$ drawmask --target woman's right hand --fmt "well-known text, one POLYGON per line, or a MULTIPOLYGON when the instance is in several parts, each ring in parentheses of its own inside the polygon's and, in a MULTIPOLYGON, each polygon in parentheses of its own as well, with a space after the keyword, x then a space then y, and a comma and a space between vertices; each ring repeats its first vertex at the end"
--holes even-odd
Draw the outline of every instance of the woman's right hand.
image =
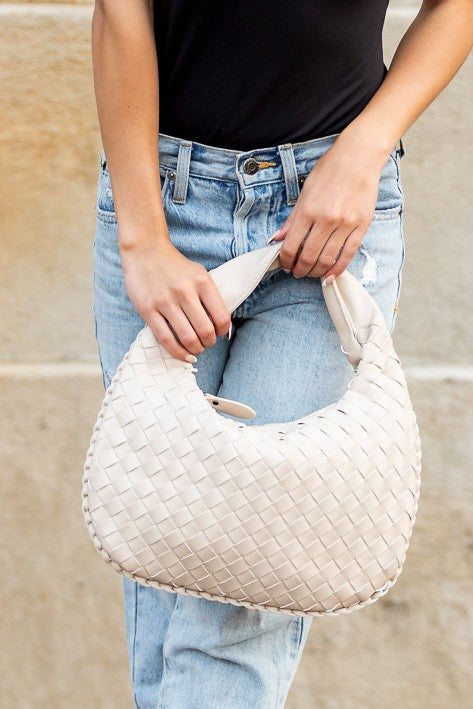
POLYGON ((95 3, 92 25, 92 51, 95 89, 103 146, 108 165, 119 231, 119 246, 127 293, 137 311, 150 327, 157 339, 170 354, 180 359, 195 361, 194 356, 215 344, 217 335, 226 335, 230 325, 230 315, 212 278, 201 264, 189 260, 174 247, 167 234, 167 227, 161 199, 159 163, 159 107, 158 70, 152 8, 148 0, 133 3, 133 13, 129 7, 130 3, 113 0, 103 0, 95 3))
POLYGON ((196 362, 195 355, 202 353, 205 348, 215 345, 217 336, 228 334, 231 323, 231 315, 215 283, 203 265, 187 258, 169 241, 160 240, 155 242, 120 250, 126 290, 130 300, 139 314, 149 326, 158 341, 172 356, 190 362, 196 362))

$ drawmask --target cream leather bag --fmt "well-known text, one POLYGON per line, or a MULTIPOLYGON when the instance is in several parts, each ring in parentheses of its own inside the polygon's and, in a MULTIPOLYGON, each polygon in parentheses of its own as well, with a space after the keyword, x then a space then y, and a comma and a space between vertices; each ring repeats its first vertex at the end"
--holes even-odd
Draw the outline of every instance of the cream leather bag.
MULTIPOLYGON (((82 492, 83 514, 91 537, 102 558, 118 572, 144 585, 257 609, 300 615, 327 615, 353 611, 376 601, 392 587, 401 572, 415 521, 420 489, 421 455, 419 431, 402 368, 382 314, 372 297, 347 269, 330 285, 322 285, 325 300, 345 353, 355 372, 346 392, 336 403, 294 421, 251 426, 219 414, 219 409, 242 418, 251 418, 255 412, 245 404, 206 394, 197 386, 194 366, 173 357, 158 343, 147 324, 140 332, 118 368, 106 392, 85 461, 82 492)), ((279 267, 280 242, 229 260, 210 273, 231 313, 250 295, 265 273, 279 267)))

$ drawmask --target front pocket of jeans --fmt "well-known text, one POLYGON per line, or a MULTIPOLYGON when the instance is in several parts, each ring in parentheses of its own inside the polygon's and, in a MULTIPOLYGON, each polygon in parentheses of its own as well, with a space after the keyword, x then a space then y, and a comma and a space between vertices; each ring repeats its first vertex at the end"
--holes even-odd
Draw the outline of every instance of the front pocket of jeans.
POLYGON ((401 203, 394 206, 386 208, 376 208, 373 214, 372 220, 387 220, 391 219, 398 218, 403 206, 404 205, 401 203))
POLYGON ((115 208, 109 173, 107 168, 101 167, 97 188, 96 209, 97 216, 106 221, 116 221, 115 208))
POLYGON ((160 164, 160 173, 161 191, 163 206, 170 188, 174 183, 174 179, 175 171, 168 167, 160 164))
MULTIPOLYGON (((115 204, 108 169, 102 167, 98 181, 96 207, 97 216, 105 221, 109 221, 116 222, 115 204)), ((160 166, 160 181, 163 204, 169 188, 173 184, 173 180, 171 177, 172 171, 168 168, 164 166, 160 166)))
POLYGON ((389 156, 387 161, 380 175, 377 200, 373 217, 374 220, 397 218, 403 207, 404 201, 404 195, 400 183, 400 175, 399 164, 394 149, 389 156))

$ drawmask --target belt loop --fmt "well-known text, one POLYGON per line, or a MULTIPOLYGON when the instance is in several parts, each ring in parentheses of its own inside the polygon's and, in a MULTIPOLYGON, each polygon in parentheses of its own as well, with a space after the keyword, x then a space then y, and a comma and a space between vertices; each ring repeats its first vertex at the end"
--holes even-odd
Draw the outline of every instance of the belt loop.
POLYGON ((284 174, 287 199, 287 204, 294 204, 298 199, 300 192, 298 180, 297 170, 292 143, 279 145, 278 148, 281 159, 284 174))
POLYGON ((184 204, 186 200, 189 174, 189 169, 192 147, 192 142, 181 140, 179 146, 175 182, 172 200, 177 203, 184 204))

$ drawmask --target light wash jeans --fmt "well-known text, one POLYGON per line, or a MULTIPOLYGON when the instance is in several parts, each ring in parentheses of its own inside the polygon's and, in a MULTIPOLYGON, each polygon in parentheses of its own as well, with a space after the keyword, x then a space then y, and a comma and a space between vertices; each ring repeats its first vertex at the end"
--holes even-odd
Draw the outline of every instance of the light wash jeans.
MULTIPOLYGON (((275 709, 283 707, 304 647, 312 618, 265 612, 154 589, 122 577, 129 662, 134 706, 139 709, 275 709)), ((256 418, 244 421, 249 425, 293 420, 326 406, 342 396, 354 372, 340 349, 340 342, 326 308, 319 278, 297 278, 279 269, 266 275, 251 295, 233 312, 233 337, 219 336, 215 345, 197 356, 197 382, 204 391, 247 403, 256 410, 256 418)), ((303 142, 241 152, 214 147, 159 133, 160 176, 165 212, 172 242, 187 257, 203 264, 208 270, 244 252, 264 247, 273 232, 282 225, 296 201, 305 177, 339 134, 303 142), (271 163, 261 167, 255 160, 271 163)), ((117 241, 118 232, 111 186, 103 150, 98 177, 94 250, 94 316, 104 387, 108 385, 123 357, 144 324, 126 294, 117 241)), ((394 331, 404 257, 403 216, 404 199, 400 176, 400 161, 404 153, 401 141, 392 151, 382 171, 375 214, 360 247, 347 268, 365 285, 383 312, 389 328, 394 331)))

